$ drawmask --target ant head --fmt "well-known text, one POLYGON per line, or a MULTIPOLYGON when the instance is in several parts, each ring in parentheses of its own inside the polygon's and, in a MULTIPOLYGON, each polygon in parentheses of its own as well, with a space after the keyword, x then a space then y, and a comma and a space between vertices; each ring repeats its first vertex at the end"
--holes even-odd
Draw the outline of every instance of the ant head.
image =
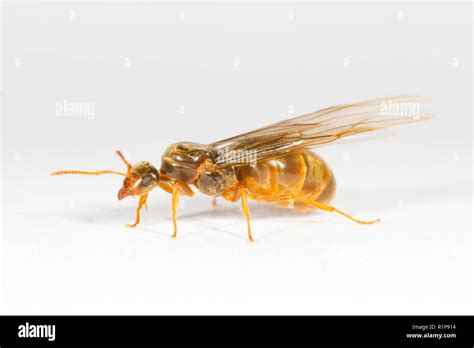
MULTIPOLYGON (((152 165, 148 162, 139 162, 132 166, 125 158, 120 151, 116 151, 116 152, 128 168, 126 173, 124 173, 112 170, 87 171, 77 170, 64 170, 52 172, 51 175, 55 176, 58 175, 74 174, 85 175, 94 175, 113 174, 120 175, 125 177, 122 188, 119 190, 118 195, 119 200, 120 200, 128 196, 141 196, 146 194, 158 185, 160 180, 160 172, 152 165)), ((172 179, 164 175, 162 179, 166 181, 172 180, 172 179)))
POLYGON ((122 188, 118 191, 118 199, 121 200, 128 196, 141 196, 148 193, 158 185, 160 176, 159 172, 151 163, 144 161, 136 163, 132 166, 125 158, 121 152, 117 151, 119 156, 127 166, 127 170, 122 188))

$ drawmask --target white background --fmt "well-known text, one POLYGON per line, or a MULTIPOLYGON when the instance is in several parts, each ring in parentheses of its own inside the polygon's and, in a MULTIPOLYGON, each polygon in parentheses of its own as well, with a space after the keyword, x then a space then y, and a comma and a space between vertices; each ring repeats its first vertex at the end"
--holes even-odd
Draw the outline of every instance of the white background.
POLYGON ((3 3, 2 120, 2 314, 459 314, 472 313, 472 123, 471 119, 472 69, 471 4, 440 3, 406 4, 388 3, 220 3, 14 3, 3 3), (210 198, 198 194, 179 208, 179 238, 171 240, 170 196, 161 190, 152 193, 138 229, 126 229, 124 225, 134 220, 136 200, 116 201, 122 178, 115 176, 89 177, 49 177, 50 171, 62 169, 125 169, 114 152, 118 148, 129 154, 132 161, 148 160, 159 166, 161 154, 169 143, 186 140, 207 143, 287 118, 293 107, 296 116, 335 104, 397 94, 422 94, 438 98, 429 108, 436 116, 430 121, 397 128, 395 137, 363 143, 333 145, 318 150, 334 170, 339 186, 333 205, 361 219, 382 218, 382 224, 363 227, 334 214, 319 212, 303 214, 251 203, 252 222, 255 244, 246 239, 246 223, 238 206, 220 201, 217 209, 211 206, 210 198), (56 115, 56 104, 64 101, 94 103, 94 117, 56 115))

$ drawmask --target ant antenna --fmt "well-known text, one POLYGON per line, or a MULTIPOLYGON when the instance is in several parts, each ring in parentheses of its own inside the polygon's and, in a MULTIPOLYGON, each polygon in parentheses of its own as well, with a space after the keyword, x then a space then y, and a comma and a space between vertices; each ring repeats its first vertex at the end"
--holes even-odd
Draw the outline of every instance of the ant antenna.
POLYGON ((132 168, 131 164, 127 161, 121 152, 121 151, 117 150, 116 152, 125 164, 126 164, 127 168, 127 173, 124 173, 116 171, 109 170, 91 171, 70 170, 58 171, 53 172, 50 174, 54 176, 59 175, 71 174, 90 175, 114 174, 115 174, 127 177, 130 173, 132 168))
POLYGON ((120 150, 117 150, 116 152, 119 157, 120 157, 127 167, 127 175, 129 174, 132 168, 132 165, 126 160, 124 156, 120 150))
POLYGON ((126 174, 124 173, 110 170, 92 171, 93 172, 86 171, 70 170, 66 170, 64 171, 56 171, 51 173, 52 176, 68 174, 74 174, 89 175, 93 175, 112 174, 117 174, 122 176, 126 176, 126 174))

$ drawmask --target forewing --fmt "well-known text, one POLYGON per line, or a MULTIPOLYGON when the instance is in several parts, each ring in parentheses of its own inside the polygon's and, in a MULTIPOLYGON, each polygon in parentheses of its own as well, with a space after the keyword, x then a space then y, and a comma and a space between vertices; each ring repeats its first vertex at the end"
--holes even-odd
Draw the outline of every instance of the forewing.
POLYGON ((216 164, 225 165, 244 165, 271 157, 277 157, 299 149, 309 149, 333 142, 340 139, 362 133, 374 131, 393 126, 428 119, 428 115, 421 115, 421 103, 430 99, 424 97, 412 96, 399 96, 394 97, 375 99, 352 104, 345 104, 328 108, 312 113, 286 120, 249 132, 213 143, 220 152, 216 164))

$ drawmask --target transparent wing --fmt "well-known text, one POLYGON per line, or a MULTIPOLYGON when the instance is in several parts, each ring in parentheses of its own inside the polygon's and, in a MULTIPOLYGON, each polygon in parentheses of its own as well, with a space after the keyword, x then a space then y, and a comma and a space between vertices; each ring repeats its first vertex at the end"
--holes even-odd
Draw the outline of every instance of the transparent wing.
POLYGON ((296 150, 313 148, 336 141, 343 138, 398 125, 429 119, 429 115, 421 114, 421 102, 431 100, 425 97, 413 96, 398 96, 364 101, 358 103, 338 105, 315 112, 279 122, 259 129, 226 139, 211 144, 219 150, 217 165, 244 165, 271 157, 277 157, 296 150))

